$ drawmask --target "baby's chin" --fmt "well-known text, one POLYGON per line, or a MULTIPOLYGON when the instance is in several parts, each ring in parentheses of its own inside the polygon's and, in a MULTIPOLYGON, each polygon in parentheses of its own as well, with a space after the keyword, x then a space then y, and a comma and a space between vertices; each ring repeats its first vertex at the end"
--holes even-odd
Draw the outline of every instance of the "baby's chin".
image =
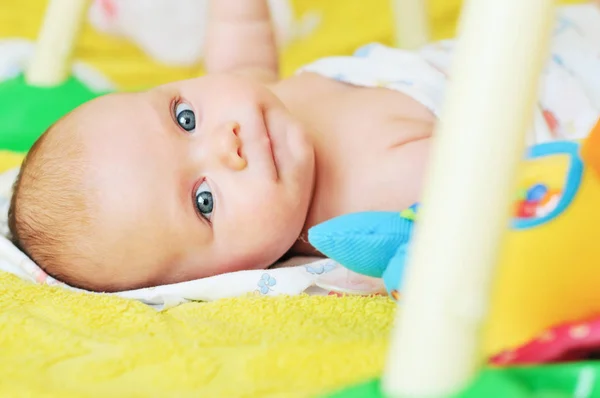
POLYGON ((285 253, 279 255, 273 254, 272 256, 266 257, 260 260, 256 259, 251 259, 232 261, 228 261, 218 265, 206 273, 206 269, 199 273, 195 270, 187 269, 190 271, 176 274, 178 275, 164 275, 164 277, 156 280, 152 283, 140 283, 140 281, 129 281, 121 280, 118 285, 112 284, 97 285, 95 288, 89 290, 109 292, 123 291, 148 287, 154 287, 158 286, 192 281, 241 271, 262 270, 267 269, 278 263, 285 253))
POLYGON ((270 268, 274 263, 276 263, 278 259, 269 262, 253 263, 243 264, 239 264, 235 266, 227 267, 223 267, 220 271, 219 269, 215 275, 225 274, 242 271, 262 270, 270 268))
POLYGON ((274 254, 270 256, 264 256, 264 258, 244 261, 238 261, 229 265, 225 265, 219 270, 217 270, 217 274, 222 274, 241 271, 256 270, 262 270, 267 269, 271 267, 278 262, 285 255, 287 251, 284 251, 280 254, 274 254))

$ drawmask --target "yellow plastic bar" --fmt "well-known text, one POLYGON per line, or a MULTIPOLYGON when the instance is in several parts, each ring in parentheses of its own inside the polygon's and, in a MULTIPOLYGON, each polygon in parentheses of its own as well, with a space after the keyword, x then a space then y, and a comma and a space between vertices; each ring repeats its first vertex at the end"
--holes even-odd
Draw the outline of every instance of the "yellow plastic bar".
POLYGON ((431 163, 407 271, 404 289, 393 333, 387 366, 382 382, 384 393, 391 397, 439 397, 456 392, 470 381, 481 365, 480 334, 488 307, 490 286, 503 232, 507 226, 510 198, 514 188, 516 168, 524 153, 526 132, 532 124, 540 71, 547 58, 550 33, 554 17, 554 0, 467 0, 464 6, 459 30, 457 47, 446 99, 440 122, 434 134, 431 163))
POLYGON ((394 33, 395 45, 400 48, 407 49, 416 49, 428 43, 430 39, 430 31, 426 4, 426 0, 391 0, 394 19, 394 33))
POLYGON ((85 12, 89 3, 89 0, 49 0, 47 9, 37 41, 34 56, 25 73, 26 82, 31 85, 40 86, 53 86, 58 85, 68 78, 71 72, 72 56, 79 33, 85 19, 85 12))

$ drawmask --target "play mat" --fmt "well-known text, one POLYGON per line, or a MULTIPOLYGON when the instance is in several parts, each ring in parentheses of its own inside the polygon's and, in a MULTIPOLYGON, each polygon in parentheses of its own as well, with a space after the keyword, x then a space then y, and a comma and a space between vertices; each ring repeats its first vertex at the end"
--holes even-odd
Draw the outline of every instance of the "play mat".
MULTIPOLYGON (((161 312, 139 302, 116 297, 72 292, 57 287, 39 286, 0 271, 0 396, 5 397, 195 397, 312 397, 379 376, 383 369, 395 306, 388 297, 319 296, 269 297, 248 296, 205 303, 186 303, 161 312)), ((392 43, 392 28, 389 0, 295 0, 290 3, 295 16, 317 11, 320 20, 310 32, 282 49, 282 73, 288 75, 301 65, 323 55, 351 53, 357 46, 373 41, 392 43)), ((99 32, 87 23, 77 49, 77 58, 99 71, 122 90, 132 90, 202 74, 201 66, 167 66, 154 60, 132 43, 99 32)), ((42 0, 0 1, 0 40, 15 37, 35 40, 46 2, 42 0)), ((491 370, 473 387, 472 396, 492 396, 490 391, 517 391, 519 397, 532 396, 527 392, 534 384, 520 383, 527 371, 515 369, 507 373, 491 370)), ((460 2, 455 0, 430 0, 429 7, 434 39, 444 38, 453 35, 460 2)), ((22 155, 6 152, 0 153, 0 173, 19 164, 22 155)), ((537 370, 531 370, 530 379, 535 380, 537 370)))
MULTIPOLYGON (((295 41, 282 50, 282 70, 284 75, 289 75, 298 67, 318 57, 338 53, 350 53, 358 46, 370 41, 380 41, 390 44, 392 39, 392 22, 390 4, 388 0, 372 0, 367 7, 363 0, 295 0, 291 2, 295 15, 302 15, 309 11, 318 10, 321 19, 311 35, 302 40, 295 41)), ((169 67, 153 61, 136 46, 122 41, 114 37, 100 33, 89 24, 84 27, 77 52, 77 58, 97 68, 122 89, 135 89, 159 84, 177 79, 195 76, 202 72, 201 66, 169 67)), ((0 38, 17 37, 35 39, 45 10, 46 0, 24 0, 17 2, 4 1, 0 3, 0 38)), ((430 6, 435 38, 447 37, 453 33, 460 2, 454 0, 433 0, 430 6)))

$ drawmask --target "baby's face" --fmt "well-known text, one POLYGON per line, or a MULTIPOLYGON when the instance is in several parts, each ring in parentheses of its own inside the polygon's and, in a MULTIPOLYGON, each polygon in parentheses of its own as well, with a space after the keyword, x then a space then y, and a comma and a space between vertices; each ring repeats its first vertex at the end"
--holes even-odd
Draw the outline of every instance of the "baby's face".
POLYGON ((109 281, 117 290, 185 281, 238 270, 264 268, 285 254, 300 234, 306 218, 313 187, 314 159, 313 148, 303 128, 267 88, 239 78, 227 76, 207 76, 201 78, 168 84, 143 93, 119 94, 102 97, 85 105, 71 115, 83 139, 86 160, 90 165, 86 181, 98 208, 97 223, 90 245, 102 248, 102 266, 89 271, 94 277, 109 281))

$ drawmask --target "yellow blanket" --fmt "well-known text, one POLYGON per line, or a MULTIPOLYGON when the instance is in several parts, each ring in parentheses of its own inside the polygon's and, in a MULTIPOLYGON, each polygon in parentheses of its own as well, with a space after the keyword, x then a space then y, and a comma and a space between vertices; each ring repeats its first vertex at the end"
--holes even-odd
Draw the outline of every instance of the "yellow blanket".
POLYGON ((271 298, 252 297, 222 300, 210 303, 190 303, 162 312, 157 312, 143 304, 114 297, 72 293, 56 288, 34 286, 5 273, 0 274, 0 397, 27 397, 61 398, 124 397, 231 397, 311 397, 380 374, 385 360, 388 334, 392 323, 394 304, 386 297, 371 298, 349 297, 344 298, 307 296, 271 298))

